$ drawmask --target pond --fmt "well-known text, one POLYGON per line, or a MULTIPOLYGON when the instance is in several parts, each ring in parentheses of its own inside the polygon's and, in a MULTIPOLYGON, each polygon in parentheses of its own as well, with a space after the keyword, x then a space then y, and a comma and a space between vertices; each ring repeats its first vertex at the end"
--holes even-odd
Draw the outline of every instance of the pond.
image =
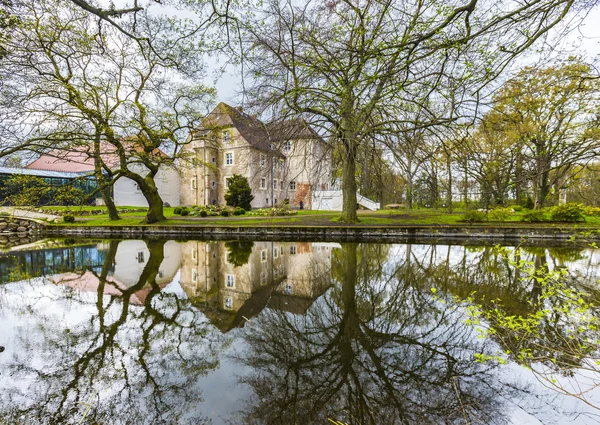
POLYGON ((600 395, 594 388, 600 381, 596 328, 600 250, 584 246, 535 247, 403 244, 236 241, 96 240, 45 240, 0 254, 0 394, 0 424, 351 424, 600 424, 600 395))

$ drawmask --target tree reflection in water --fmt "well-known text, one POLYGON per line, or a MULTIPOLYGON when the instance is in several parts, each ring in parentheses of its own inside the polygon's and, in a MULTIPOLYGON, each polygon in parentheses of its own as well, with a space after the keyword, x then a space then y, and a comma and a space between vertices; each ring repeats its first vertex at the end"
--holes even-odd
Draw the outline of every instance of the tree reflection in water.
MULTIPOLYGON (((91 279, 98 285, 95 296, 73 292, 67 285, 50 292, 41 287, 36 304, 51 301, 50 306, 78 312, 86 317, 73 324, 63 322, 74 319, 61 311, 35 312, 32 332, 20 328, 18 345, 27 349, 17 353, 3 373, 9 374, 16 385, 1 392, 1 419, 10 424, 53 424, 80 423, 109 424, 141 424, 206 423, 201 417, 186 418, 203 397, 199 387, 194 385, 195 379, 218 367, 219 340, 212 337, 214 331, 203 316, 190 307, 188 302, 173 293, 162 292, 157 277, 164 255, 165 241, 146 241, 149 257, 136 283, 125 288, 108 275, 114 264, 119 241, 110 241, 102 270, 87 269, 77 275, 65 275, 59 284, 67 284, 66 280, 91 279), (105 293, 120 292, 118 296, 106 297, 105 293), (144 306, 132 306, 134 302, 144 306)), ((19 316, 32 308, 32 300, 19 305, 24 310, 13 312, 19 316)))
MULTIPOLYGON (((444 266, 432 258, 431 267, 424 267, 423 258, 414 258, 409 245, 404 259, 387 259, 389 246, 346 243, 334 258, 332 278, 335 286, 302 316, 268 309, 252 323, 245 336, 249 349, 236 360, 252 368, 251 374, 240 379, 254 390, 254 395, 232 423, 261 424, 325 424, 331 419, 354 425, 381 424, 439 424, 462 423, 497 424, 509 423, 519 400, 532 395, 526 383, 499 377, 496 364, 474 362, 476 353, 494 353, 498 348, 492 341, 479 339, 472 328, 464 324, 465 317, 462 306, 442 302, 431 295, 429 273, 441 272, 435 268, 444 266)), ((552 396, 543 403, 530 403, 528 414, 536 415, 538 407, 547 417, 552 408, 552 396)), ((449 275, 449 267, 445 263, 445 277, 449 275)))

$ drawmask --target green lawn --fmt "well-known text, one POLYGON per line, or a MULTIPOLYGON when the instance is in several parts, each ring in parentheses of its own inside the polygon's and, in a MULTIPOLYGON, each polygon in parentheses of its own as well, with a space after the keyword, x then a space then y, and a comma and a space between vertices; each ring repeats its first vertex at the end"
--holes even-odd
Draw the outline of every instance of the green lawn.
MULTIPOLYGON (((451 213, 441 209, 424 209, 414 210, 398 209, 398 210, 358 211, 360 221, 358 225, 375 226, 435 225, 463 225, 500 227, 505 226, 559 227, 570 226, 578 226, 593 227, 600 226, 600 217, 588 217, 585 223, 570 224, 545 222, 541 223, 525 223, 521 221, 522 212, 515 212, 504 221, 491 221, 470 224, 463 222, 465 211, 456 209, 451 213)), ((183 225, 231 227, 282 226, 344 226, 344 223, 339 222, 340 212, 330 211, 314 211, 308 210, 298 211, 296 215, 272 217, 254 216, 206 217, 173 215, 174 208, 170 207, 164 210, 167 221, 158 225, 183 225)), ((125 211, 130 208, 122 207, 121 220, 117 221, 110 221, 107 214, 76 216, 76 222, 68 225, 101 226, 120 226, 143 225, 144 211, 129 212, 125 211)), ((52 208, 56 211, 61 211, 61 207, 45 207, 52 208)), ((91 209, 103 209, 103 207, 91 207, 91 209)), ((137 211, 143 208, 135 207, 137 211)))

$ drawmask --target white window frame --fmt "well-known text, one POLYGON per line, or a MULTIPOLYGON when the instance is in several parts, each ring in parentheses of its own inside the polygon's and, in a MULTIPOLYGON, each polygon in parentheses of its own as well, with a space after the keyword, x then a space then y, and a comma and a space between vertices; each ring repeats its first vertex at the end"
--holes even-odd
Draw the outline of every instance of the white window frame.
POLYGON ((294 255, 297 254, 297 249, 296 245, 291 245, 290 248, 290 255, 294 255))
POLYGON ((289 187, 291 191, 295 191, 296 189, 296 183, 293 179, 291 182, 290 180, 289 187))
POLYGON ((277 179, 273 179, 273 190, 277 190, 278 188, 278 181, 277 179))
POLYGON ((222 131, 222 139, 224 144, 227 144, 231 142, 231 130, 227 129, 222 131))
POLYGON ((233 166, 234 164, 234 152, 226 152, 225 155, 225 165, 228 166, 233 166), (228 157, 229 156, 231 157, 228 157))
POLYGON ((261 177, 260 184, 260 189, 265 190, 266 190, 266 177, 261 177))
POLYGON ((197 181, 196 177, 192 177, 194 178, 191 178, 190 185, 191 190, 196 190, 197 188, 197 181))
POLYGON ((235 275, 229 274, 227 274, 226 277, 226 287, 229 288, 235 288, 235 275))
POLYGON ((291 141, 285 141, 282 146, 282 151, 287 153, 288 152, 291 150, 291 141))
POLYGON ((229 188, 229 179, 233 176, 225 176, 224 179, 224 188, 227 189, 229 188))
POLYGON ((233 309, 233 301, 232 297, 225 297, 224 300, 224 308, 229 310, 233 309))
POLYGON ((267 260, 267 250, 265 249, 263 250, 261 250, 261 262, 266 262, 267 260))

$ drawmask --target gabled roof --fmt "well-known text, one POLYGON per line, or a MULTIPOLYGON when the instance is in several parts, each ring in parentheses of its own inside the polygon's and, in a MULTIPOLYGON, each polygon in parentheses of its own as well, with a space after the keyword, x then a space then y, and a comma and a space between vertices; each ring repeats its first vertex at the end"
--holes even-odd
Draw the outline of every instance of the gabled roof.
POLYGON ((231 126, 235 127, 242 137, 254 148, 265 151, 277 151, 277 145, 286 140, 307 139, 318 139, 322 141, 322 138, 302 119, 285 120, 280 120, 265 124, 257 118, 242 111, 241 108, 233 107, 222 102, 216 107, 203 122, 203 128, 198 130, 214 128, 225 128, 231 126))
POLYGON ((304 119, 296 118, 297 119, 285 120, 279 120, 273 121, 267 124, 268 130, 274 142, 280 142, 288 140, 309 139, 315 139, 323 141, 321 137, 313 129, 304 119))
POLYGON ((271 150, 269 134, 265 125, 255 117, 245 113, 239 109, 221 102, 216 107, 203 122, 203 128, 216 128, 233 126, 250 145, 261 150, 271 150))

